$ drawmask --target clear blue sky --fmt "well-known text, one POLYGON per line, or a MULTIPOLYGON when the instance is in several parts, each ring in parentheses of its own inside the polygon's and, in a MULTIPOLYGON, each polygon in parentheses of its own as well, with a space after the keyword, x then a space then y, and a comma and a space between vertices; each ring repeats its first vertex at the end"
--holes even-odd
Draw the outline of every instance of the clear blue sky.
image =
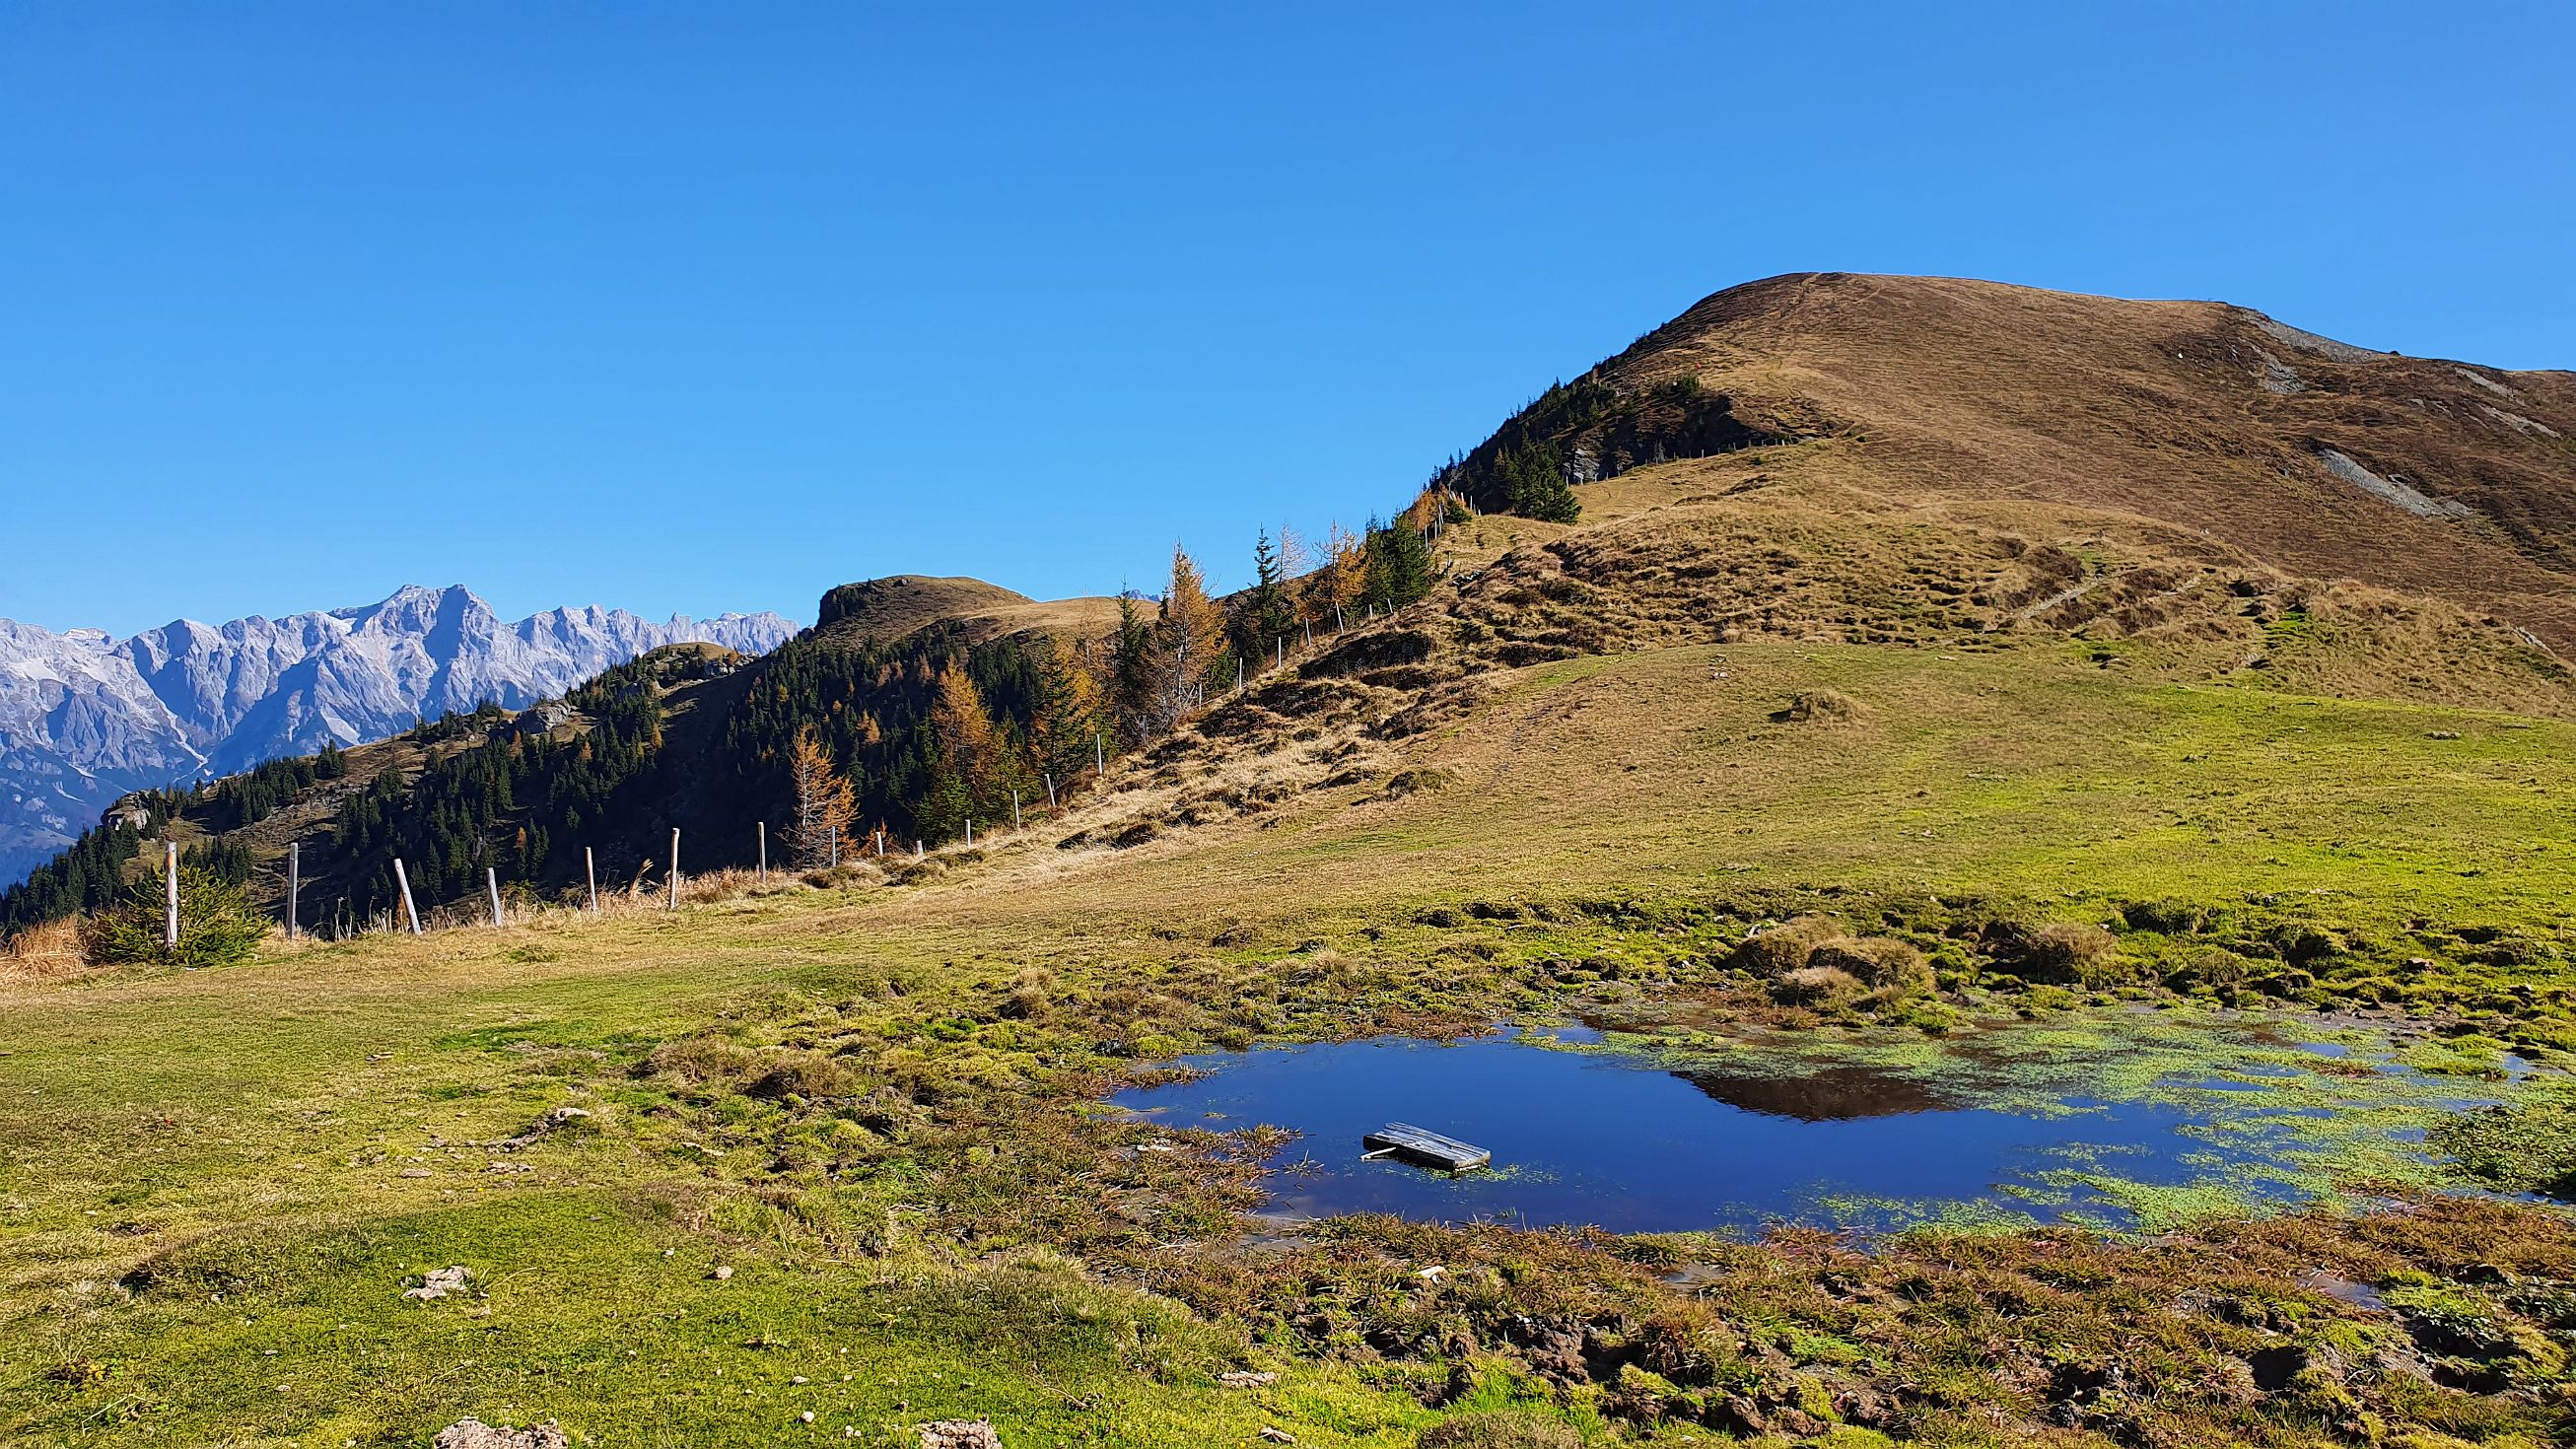
POLYGON ((1153 584, 1176 537, 1235 580, 1256 525, 1362 520, 1527 398, 1718 288, 1786 270, 1952 273, 2118 295, 2223 297, 2360 344, 2523 367, 2576 366, 2576 5, 2048 5, 1966 19, 1945 6, 1564 5, 97 4, 16 0, 0 9, 0 614, 50 626, 136 627, 372 601, 403 582, 468 582, 508 615, 588 601, 653 612, 772 608, 806 619, 826 585, 889 572, 974 573, 1039 596, 1153 584))

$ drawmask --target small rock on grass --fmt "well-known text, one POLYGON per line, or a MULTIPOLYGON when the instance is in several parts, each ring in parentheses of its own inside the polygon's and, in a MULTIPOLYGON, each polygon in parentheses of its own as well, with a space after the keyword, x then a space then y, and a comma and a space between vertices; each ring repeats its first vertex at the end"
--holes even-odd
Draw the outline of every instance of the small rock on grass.
POLYGON ((918 1426, 920 1449, 1002 1449, 1002 1442, 995 1427, 988 1421, 947 1420, 925 1423, 918 1426))
POLYGON ((723 1281, 728 1280, 734 1275, 735 1269, 728 1265, 719 1265, 714 1268, 708 1276, 715 1281, 723 1281))
POLYGON ((569 1439, 553 1420, 523 1430, 487 1425, 469 1416, 441 1430, 433 1440, 433 1449, 569 1449, 569 1439))
POLYGON ((1276 1372, 1236 1370, 1223 1372, 1219 1376, 1219 1382, 1223 1387, 1236 1389, 1268 1386, 1276 1382, 1279 1376, 1276 1372))
POLYGON ((516 1151, 532 1145, 550 1134, 590 1119, 594 1115, 589 1110, 569 1105, 559 1105, 538 1118, 518 1135, 484 1144, 494 1150, 516 1151))
POLYGON ((418 1285, 407 1288, 402 1295, 406 1299, 433 1300, 442 1298, 451 1293, 465 1293, 471 1273, 461 1265, 428 1270, 418 1285))
POLYGON ((1287 1445, 1295 1445, 1297 1441, 1294 1436, 1287 1431, 1276 1426, 1265 1426, 1260 1432, 1260 1438, 1266 1442, 1287 1445))

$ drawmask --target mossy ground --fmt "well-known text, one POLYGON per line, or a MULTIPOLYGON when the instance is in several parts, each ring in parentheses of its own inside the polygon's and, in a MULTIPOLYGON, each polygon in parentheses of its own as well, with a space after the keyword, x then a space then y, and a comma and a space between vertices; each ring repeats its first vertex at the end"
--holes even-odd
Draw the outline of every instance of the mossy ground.
POLYGON ((2228 1200, 2165 1205, 2173 1232, 2141 1240, 2060 1230, 1914 1234, 1868 1250, 1814 1234, 1750 1245, 1348 1220, 1283 1245, 1245 1242, 1262 1145, 1180 1132, 1170 1153, 1092 1101, 1170 1055, 1255 1042, 1586 1016, 1684 1048, 1721 1030, 1928 1065, 1936 1045, 2011 1018, 2082 1063, 2096 1011, 2137 1009, 2183 1053, 2198 1013, 2232 1000, 2268 1009, 2301 1041, 2315 1010, 2365 1010, 2413 1064, 2485 1090, 2511 1044, 2556 1073, 2570 1019, 2558 911, 2576 853, 2560 803, 2576 763, 2564 725, 2451 710, 2295 699, 2254 688, 2134 684, 2058 657, 1732 646, 1583 661, 1529 671, 1410 755, 1451 782, 1392 798, 1365 780, 1130 851, 1059 852, 1037 831, 891 888, 783 892, 655 915, 277 949, 241 969, 0 987, 0 1434, 24 1443, 415 1444, 452 1418, 559 1419, 597 1444, 897 1443, 931 1417, 993 1417, 1010 1443, 1246 1444, 1274 1423, 1308 1444, 1404 1444, 1445 1416, 1518 1402, 1600 1437, 2308 1443, 2411 1426, 2495 1444, 2562 1434, 2576 1239, 2550 1210, 2395 1190, 2386 1212, 2252 1215, 2228 1200), (1926 951, 1938 993, 1828 1011, 1783 1004, 1731 962, 1745 931, 1820 909, 1926 951), (2107 923, 2118 948, 2088 980, 2031 981, 2014 944, 2050 921, 2107 923), (1772 723, 1790 697, 1823 687, 1860 701, 1854 721, 1772 723), (404 1300, 406 1279, 454 1263, 476 1275, 465 1298, 404 1300), (567 1103, 595 1115, 513 1151, 493 1146, 567 1103), (2383 1310, 2339 1296, 2328 1280, 2423 1293, 2383 1310), (1276 1384, 1224 1388, 1233 1367, 1280 1371, 1276 1384))

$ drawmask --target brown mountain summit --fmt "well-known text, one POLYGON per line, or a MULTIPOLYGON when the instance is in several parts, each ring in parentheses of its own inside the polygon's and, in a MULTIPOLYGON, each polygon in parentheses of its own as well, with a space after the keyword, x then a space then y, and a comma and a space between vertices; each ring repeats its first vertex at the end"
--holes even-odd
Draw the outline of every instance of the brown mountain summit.
POLYGON ((1588 375, 1621 399, 1615 408, 1574 406, 1543 429, 1578 472, 1612 475, 1662 458, 1754 448, 1781 438, 1816 440, 1815 455, 1766 473, 1858 489, 1882 503, 2025 501, 2075 507, 2191 535, 2287 573, 2433 595, 2570 648, 2576 633, 2576 373, 2518 372, 2369 351, 2293 329, 2245 308, 2211 302, 2118 300, 1968 280, 1809 273, 1758 280, 1708 297, 1588 375))

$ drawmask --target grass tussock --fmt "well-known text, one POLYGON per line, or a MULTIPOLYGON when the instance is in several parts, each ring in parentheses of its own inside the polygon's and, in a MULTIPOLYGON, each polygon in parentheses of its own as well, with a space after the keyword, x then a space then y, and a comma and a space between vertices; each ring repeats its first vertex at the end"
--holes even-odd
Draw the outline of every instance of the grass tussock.
POLYGON ((71 919, 35 925, 0 944, 0 981, 35 983, 68 980, 87 974, 93 969, 82 947, 79 923, 71 919))
POLYGON ((1798 693, 1782 712, 1782 718, 1788 722, 1826 724, 1849 724, 1861 720, 1869 712, 1858 700, 1836 689, 1821 688, 1798 693))

